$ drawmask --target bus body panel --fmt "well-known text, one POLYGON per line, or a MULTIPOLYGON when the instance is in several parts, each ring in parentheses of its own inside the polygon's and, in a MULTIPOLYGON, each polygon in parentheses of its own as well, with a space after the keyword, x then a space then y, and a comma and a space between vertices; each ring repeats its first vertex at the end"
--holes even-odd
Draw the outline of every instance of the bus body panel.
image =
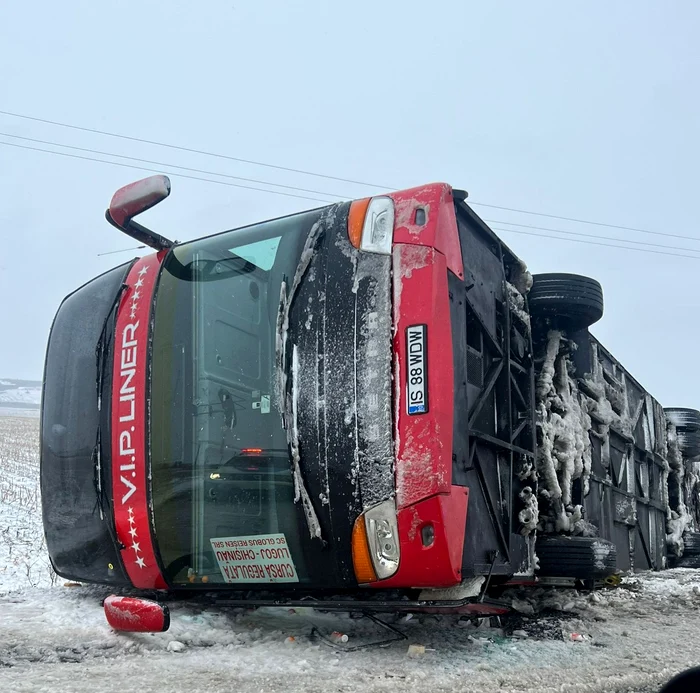
POLYGON ((396 439, 396 484, 397 506, 402 509, 434 494, 450 492, 452 477, 452 452, 451 445, 453 410, 452 342, 447 286, 447 273, 445 257, 433 248, 413 245, 395 244, 393 252, 394 294, 394 338, 393 343, 397 386, 395 395, 396 439), (425 381, 425 411, 409 414, 409 382, 419 370, 425 375, 418 376, 425 381), (425 328, 421 353, 411 353, 416 342, 411 342, 411 329, 414 325, 425 328), (425 360, 425 367, 416 368, 417 359, 425 360))
POLYGON ((396 212, 394 235, 393 240, 395 244, 415 244, 434 248, 445 256, 448 269, 460 278, 464 279, 464 270, 454 211, 452 187, 443 183, 435 183, 389 194, 395 202, 396 212), (422 214, 417 214, 418 210, 423 210, 422 214))
POLYGON ((443 588, 455 586, 461 581, 461 567, 469 494, 469 488, 453 486, 447 494, 438 494, 401 509, 398 514, 398 522, 402 554, 398 571, 393 577, 373 584, 374 587, 429 588, 443 588), (431 526, 434 540, 426 545, 424 530, 431 526))
POLYGON ((104 584, 129 585, 115 541, 109 500, 111 485, 109 473, 111 461, 109 408, 112 366, 110 358, 115 309, 130 262, 92 280, 65 298, 58 311, 51 329, 46 357, 41 414, 40 449, 41 502, 47 548, 54 570, 64 578, 104 584))
POLYGON ((112 400, 112 503, 117 536, 123 547, 121 554, 129 578, 134 587, 145 589, 166 588, 156 557, 153 535, 152 514, 150 509, 148 424, 148 389, 150 327, 153 294, 160 263, 157 255, 153 254, 141 258, 133 265, 125 281, 127 287, 122 296, 118 311, 115 331, 112 400))

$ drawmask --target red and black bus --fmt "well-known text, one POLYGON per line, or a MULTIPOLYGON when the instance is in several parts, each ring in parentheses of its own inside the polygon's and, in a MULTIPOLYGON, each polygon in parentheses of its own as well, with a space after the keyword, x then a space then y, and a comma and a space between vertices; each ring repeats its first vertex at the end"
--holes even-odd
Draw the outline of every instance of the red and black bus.
MULTIPOLYGON (((132 218, 169 194, 169 180, 158 175, 118 191, 106 215, 109 221, 156 251, 107 272, 66 297, 57 312, 48 343, 42 408, 41 463, 43 511, 48 549, 56 572, 70 579, 144 589, 234 591, 254 603, 270 593, 289 600, 305 594, 343 595, 414 604, 450 587, 451 605, 483 598, 487 584, 534 580, 536 528, 558 536, 539 553, 554 574, 557 554, 572 577, 603 577, 620 568, 661 567, 669 509, 664 477, 666 426, 663 411, 628 375, 624 397, 642 403, 635 424, 657 432, 652 441, 630 428, 626 442, 649 473, 645 492, 605 471, 601 446, 572 451, 572 475, 563 456, 559 470, 559 495, 542 481, 541 447, 548 444, 547 418, 566 398, 559 386, 581 401, 606 394, 577 385, 566 364, 585 353, 604 358, 586 328, 603 314, 598 282, 562 274, 532 278, 522 263, 466 203, 466 194, 441 183, 333 205, 177 244, 137 224, 132 218), (646 526, 602 515, 605 494, 645 508, 646 526), (553 328, 564 329, 549 363, 553 328), (597 490, 595 505, 587 497, 592 486, 597 490)), ((597 420, 595 413, 584 422, 585 436, 601 425, 614 432, 617 423, 597 420)))

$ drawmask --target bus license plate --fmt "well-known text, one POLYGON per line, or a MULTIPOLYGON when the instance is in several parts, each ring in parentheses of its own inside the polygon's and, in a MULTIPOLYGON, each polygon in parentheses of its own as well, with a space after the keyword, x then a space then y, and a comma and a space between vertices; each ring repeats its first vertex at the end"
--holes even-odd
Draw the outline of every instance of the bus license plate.
POLYGON ((407 348, 407 366, 406 370, 407 384, 407 410, 409 415, 422 414, 428 412, 427 361, 427 329, 426 325, 414 325, 406 328, 407 348))

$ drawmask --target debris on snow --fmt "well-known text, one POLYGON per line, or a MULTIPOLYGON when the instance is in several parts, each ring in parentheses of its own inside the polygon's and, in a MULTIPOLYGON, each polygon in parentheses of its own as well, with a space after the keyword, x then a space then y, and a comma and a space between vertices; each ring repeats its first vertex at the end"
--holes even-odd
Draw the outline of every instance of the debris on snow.
POLYGON ((521 599, 514 597, 511 601, 511 605, 514 610, 519 613, 529 615, 535 615, 535 608, 528 600, 521 599))
POLYGON ((509 600, 513 609, 518 613, 528 616, 538 614, 544 611, 571 612, 585 611, 590 608, 586 598, 574 589, 567 589, 559 587, 541 587, 532 589, 508 589, 502 597, 509 600))
POLYGON ((416 658, 425 655, 426 649, 425 645, 416 644, 412 644, 408 646, 407 655, 412 658, 416 658))
POLYGON ((167 647, 167 651, 176 653, 183 652, 186 648, 185 644, 179 641, 173 640, 168 643, 167 647))

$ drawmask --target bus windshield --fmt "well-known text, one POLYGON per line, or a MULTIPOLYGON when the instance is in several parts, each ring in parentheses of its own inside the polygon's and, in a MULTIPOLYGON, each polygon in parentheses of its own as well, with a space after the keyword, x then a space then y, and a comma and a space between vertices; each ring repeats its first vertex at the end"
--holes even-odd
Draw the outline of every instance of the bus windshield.
POLYGON ((316 210, 228 232, 175 247, 164 262, 155 299, 152 357, 150 427, 153 513, 158 547, 167 579, 173 584, 230 583, 303 583, 309 580, 309 564, 317 547, 312 545, 302 509, 297 506, 286 434, 275 392, 276 330, 283 284, 292 282, 304 243, 323 212, 316 210), (260 550, 269 552, 262 561, 260 550))

